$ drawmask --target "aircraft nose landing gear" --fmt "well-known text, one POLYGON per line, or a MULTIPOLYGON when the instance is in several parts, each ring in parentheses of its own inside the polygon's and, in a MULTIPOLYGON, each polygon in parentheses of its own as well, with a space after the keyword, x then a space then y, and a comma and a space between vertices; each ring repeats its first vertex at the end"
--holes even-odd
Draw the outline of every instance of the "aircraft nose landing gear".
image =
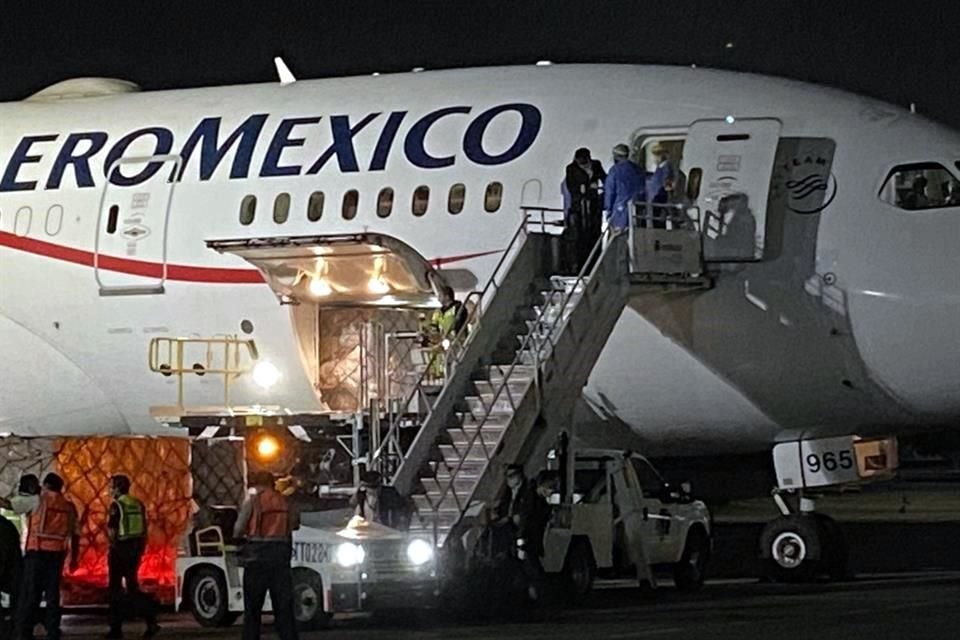
POLYGON ((780 582, 807 582, 825 575, 836 581, 847 577, 847 548, 843 533, 836 521, 826 515, 813 512, 813 501, 808 498, 801 498, 801 511, 791 514, 779 494, 774 496, 784 514, 767 524, 760 537, 760 552, 766 576, 780 582))

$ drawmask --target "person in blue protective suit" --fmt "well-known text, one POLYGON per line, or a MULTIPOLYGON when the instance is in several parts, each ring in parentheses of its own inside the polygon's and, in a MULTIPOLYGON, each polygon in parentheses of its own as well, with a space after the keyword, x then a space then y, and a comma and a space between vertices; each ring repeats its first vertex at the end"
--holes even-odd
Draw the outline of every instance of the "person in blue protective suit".
POLYGON ((658 142, 651 150, 657 160, 657 167, 649 181, 647 192, 655 203, 661 204, 669 202, 676 178, 676 171, 667 148, 658 142))
POLYGON ((618 144, 613 149, 613 156, 614 164, 607 175, 604 185, 604 206, 607 223, 616 231, 623 231, 629 226, 630 203, 634 201, 644 201, 646 197, 646 178, 645 173, 642 169, 629 159, 629 147, 624 144, 618 144))

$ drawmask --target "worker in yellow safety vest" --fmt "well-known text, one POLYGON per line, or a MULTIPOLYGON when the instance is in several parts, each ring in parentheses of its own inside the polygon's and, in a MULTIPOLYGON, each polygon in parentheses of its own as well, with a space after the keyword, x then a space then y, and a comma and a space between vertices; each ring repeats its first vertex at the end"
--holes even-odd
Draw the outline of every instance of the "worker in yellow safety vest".
POLYGON ((459 334, 466 321, 463 305, 457 300, 451 287, 445 285, 440 287, 439 294, 441 307, 433 312, 427 333, 427 344, 430 348, 430 357, 429 372, 432 379, 438 382, 442 383, 445 377, 446 357, 446 352, 459 334))
POLYGON ((114 500, 111 506, 107 525, 110 544, 108 555, 110 630, 106 638, 123 638, 122 627, 125 617, 141 617, 147 625, 144 637, 149 638, 157 634, 159 630, 157 623, 157 603, 139 589, 138 572, 146 546, 147 536, 147 519, 144 503, 128 494, 132 484, 127 476, 116 475, 111 478, 111 487, 114 500))

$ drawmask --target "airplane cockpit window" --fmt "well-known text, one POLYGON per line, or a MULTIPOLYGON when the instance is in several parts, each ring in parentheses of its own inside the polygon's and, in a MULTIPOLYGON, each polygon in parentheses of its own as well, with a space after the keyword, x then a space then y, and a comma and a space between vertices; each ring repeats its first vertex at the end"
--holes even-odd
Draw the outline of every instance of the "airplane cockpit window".
POLYGON ((308 203, 307 216, 309 221, 314 222, 319 221, 322 217, 325 200, 324 192, 320 191, 311 193, 308 203))
POLYGON ((286 222, 289 217, 291 198, 289 193, 281 193, 276 197, 274 202, 273 217, 274 222, 278 224, 282 224, 286 222))
POLYGON ((354 189, 346 192, 343 197, 342 208, 342 217, 346 220, 351 220, 356 217, 358 206, 358 191, 354 189))
POLYGON ((412 213, 416 216, 423 216, 426 212, 428 208, 429 198, 429 187, 421 184, 414 192, 412 202, 412 213))
POLYGON ((257 199, 255 195, 246 195, 241 202, 239 218, 240 223, 245 226, 252 224, 255 218, 257 199))
POLYGON ((486 212, 493 213, 499 210, 502 201, 503 187, 502 183, 497 182, 493 182, 487 185, 484 201, 484 208, 486 212))
POLYGON ((394 197, 394 189, 385 186, 380 192, 378 196, 377 209, 377 216, 381 218, 387 218, 392 212, 394 197))
POLYGON ((941 164, 933 162, 899 165, 890 171, 879 195, 881 200, 889 204, 905 210, 922 210, 956 206, 960 206, 960 181, 941 164))
POLYGON ((452 186, 449 192, 448 201, 448 209, 449 213, 455 215, 461 213, 464 207, 465 197, 465 185, 462 183, 457 183, 452 186))

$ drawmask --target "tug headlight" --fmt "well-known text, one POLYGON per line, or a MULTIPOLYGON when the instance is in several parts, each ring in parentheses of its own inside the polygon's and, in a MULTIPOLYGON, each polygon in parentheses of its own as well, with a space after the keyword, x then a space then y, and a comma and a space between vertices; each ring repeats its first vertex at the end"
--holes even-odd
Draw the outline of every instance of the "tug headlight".
POLYGON ((421 539, 414 539, 408 544, 406 552, 408 560, 415 566, 421 566, 431 561, 434 556, 434 550, 431 544, 421 539))
POLYGON ((281 450, 281 444, 277 438, 268 434, 260 435, 255 444, 255 451, 258 458, 264 462, 271 462, 277 458, 281 450))
POLYGON ((365 552, 362 546, 352 543, 342 543, 336 547, 335 555, 336 561, 341 567, 348 568, 354 567, 362 563, 365 558, 365 552))

